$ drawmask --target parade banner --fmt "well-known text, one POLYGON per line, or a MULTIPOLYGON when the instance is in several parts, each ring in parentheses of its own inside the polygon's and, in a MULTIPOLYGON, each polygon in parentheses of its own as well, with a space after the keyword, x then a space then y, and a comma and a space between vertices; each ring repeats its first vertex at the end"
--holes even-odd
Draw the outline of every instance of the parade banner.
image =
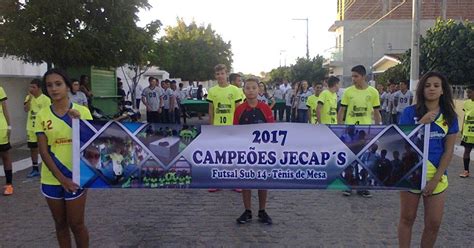
POLYGON ((337 190, 356 189, 391 189, 395 190, 422 189, 426 182, 425 175, 428 150, 429 125, 408 126, 316 125, 296 123, 283 123, 230 126, 195 126, 166 124, 103 122, 74 120, 73 126, 74 152, 73 180, 83 188, 231 188, 254 189, 333 189, 337 190))

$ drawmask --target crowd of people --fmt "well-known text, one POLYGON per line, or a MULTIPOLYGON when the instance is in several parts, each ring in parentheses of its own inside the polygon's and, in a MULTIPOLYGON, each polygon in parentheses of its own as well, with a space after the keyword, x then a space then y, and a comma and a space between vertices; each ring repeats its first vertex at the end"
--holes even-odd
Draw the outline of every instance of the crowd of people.
MULTIPOLYGON (((291 84, 284 80, 271 97, 266 90, 266 85, 253 78, 246 78, 242 87, 240 77, 232 76, 229 84, 227 69, 224 65, 216 65, 215 70, 216 86, 209 89, 206 99, 209 103, 209 125, 237 125, 259 123, 271 123, 275 121, 272 109, 276 99, 285 101, 284 115, 277 111, 276 118, 305 123, 364 125, 394 123, 403 125, 426 124, 431 123, 428 160, 427 185, 420 191, 404 191, 400 193, 401 211, 398 229, 400 247, 410 247, 412 229, 420 199, 423 199, 425 210, 425 223, 421 244, 427 247, 433 247, 441 223, 448 182, 446 170, 452 158, 455 140, 459 129, 450 86, 445 76, 436 72, 427 72, 420 80, 414 97, 408 90, 408 82, 398 83, 399 90, 391 81, 386 91, 380 86, 379 90, 367 84, 365 67, 359 65, 352 68, 352 86, 346 88, 338 104, 339 81, 338 77, 329 77, 325 82, 315 83, 310 87, 307 81, 291 84), (415 105, 410 105, 415 98, 415 105)), ((58 243, 62 247, 69 247, 71 243, 70 231, 72 231, 77 247, 88 247, 89 233, 84 223, 85 205, 87 192, 72 181, 72 118, 78 118, 88 120, 92 119, 88 106, 93 95, 89 87, 87 77, 81 77, 79 82, 70 79, 65 72, 59 69, 51 69, 45 73, 42 80, 32 80, 25 102, 25 109, 28 113, 28 145, 31 150, 33 170, 30 176, 41 175, 41 190, 53 215, 58 243), (43 162, 40 174, 38 166, 38 152, 43 162), (47 96, 43 95, 40 85, 45 85, 47 96), (71 102, 75 98, 79 103, 71 102)), ((146 108, 146 118, 148 122, 179 123, 179 117, 181 94, 177 93, 176 82, 163 80, 159 87, 157 79, 149 77, 149 87, 143 89, 141 100, 146 108)), ((4 195, 13 195, 13 180, 9 138, 12 125, 9 116, 6 92, 0 86, 0 155, 3 161, 6 179, 4 195)), ((464 159, 465 167, 462 177, 469 177, 469 153, 473 143, 473 88, 468 89, 469 100, 464 105, 465 119, 463 127, 463 145, 467 148, 464 159)), ((272 225, 272 220, 266 211, 267 190, 259 190, 259 221, 272 225)), ((252 219, 250 190, 242 190, 245 212, 237 219, 237 223, 246 223, 252 219)), ((361 190, 360 195, 370 197, 370 192, 361 190)), ((348 190, 345 195, 352 194, 348 190)))

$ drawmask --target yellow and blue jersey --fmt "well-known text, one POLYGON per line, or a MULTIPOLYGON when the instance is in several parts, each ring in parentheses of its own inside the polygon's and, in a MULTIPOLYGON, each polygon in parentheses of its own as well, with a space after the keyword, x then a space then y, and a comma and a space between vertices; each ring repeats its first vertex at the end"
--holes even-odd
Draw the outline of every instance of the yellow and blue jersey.
MULTIPOLYGON (((71 178, 72 176, 72 168, 73 164, 72 159, 72 119, 67 112, 64 116, 57 116, 52 110, 52 106, 40 110, 36 117, 35 131, 37 135, 45 135, 47 138, 48 151, 55 164, 65 176, 71 178)), ((41 183, 49 185, 60 185, 60 183, 48 168, 47 166, 42 166, 41 177, 41 183)), ((73 103, 72 103, 70 108, 79 111, 81 117, 79 118, 86 120, 93 120, 90 112, 86 107, 73 103)))
MULTIPOLYGON (((445 137, 451 134, 455 134, 459 131, 459 127, 457 118, 454 118, 453 123, 448 124, 442 113, 439 113, 434 122, 431 123, 430 127, 429 150, 428 156, 426 176, 426 180, 428 181, 432 179, 436 173, 440 163, 441 158, 445 150, 445 137)), ((417 117, 416 114, 415 106, 413 105, 406 108, 405 109, 400 119, 399 124, 402 125, 411 125, 416 124, 416 119, 422 117, 417 117)), ((433 192, 433 194, 438 194, 444 192, 448 186, 447 171, 443 171, 444 174, 441 178, 433 192)), ((422 193, 418 189, 410 192, 417 193, 422 193)))
MULTIPOLYGON (((455 118, 449 126, 441 112, 437 117, 435 121, 431 123, 430 130, 429 149, 428 160, 437 168, 438 168, 442 156, 445 150, 445 138, 447 135, 454 134, 459 132, 459 127, 457 118, 455 118)), ((416 116, 415 106, 413 105, 406 108, 401 116, 399 124, 402 125, 412 125, 416 124, 415 118, 422 118, 416 116)))

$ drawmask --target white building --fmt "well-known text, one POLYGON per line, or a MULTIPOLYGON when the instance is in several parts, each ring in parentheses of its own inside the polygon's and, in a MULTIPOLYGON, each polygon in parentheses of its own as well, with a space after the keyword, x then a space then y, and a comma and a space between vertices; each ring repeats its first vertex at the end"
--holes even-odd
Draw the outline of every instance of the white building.
MULTIPOLYGON (((335 46, 330 57, 326 60, 324 66, 329 69, 331 75, 339 76, 343 81, 344 86, 351 85, 351 67, 361 64, 365 66, 370 77, 373 70, 372 66, 387 54, 402 54, 411 47, 412 7, 412 1, 388 0, 337 0, 337 19, 328 31, 335 33, 335 46), (379 22, 366 30, 369 26, 391 10, 393 11, 379 22)), ((443 16, 457 20, 474 19, 474 0, 424 0, 422 4, 420 23, 420 32, 423 36, 434 24, 436 19, 443 16)))
POLYGON ((47 67, 46 64, 37 65, 24 63, 20 60, 8 57, 8 58, 0 58, 0 84, 4 89, 8 98, 7 102, 8 110, 10 115, 12 130, 10 142, 13 145, 21 144, 26 142, 26 119, 27 115, 23 109, 23 102, 28 92, 28 86, 32 79, 37 78, 41 78, 46 71, 47 67))

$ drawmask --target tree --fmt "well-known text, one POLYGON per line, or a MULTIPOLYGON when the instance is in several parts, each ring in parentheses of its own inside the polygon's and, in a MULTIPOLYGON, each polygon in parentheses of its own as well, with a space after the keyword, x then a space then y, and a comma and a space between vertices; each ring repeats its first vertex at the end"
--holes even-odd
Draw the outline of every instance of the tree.
POLYGON ((324 57, 318 55, 312 59, 302 58, 297 58, 296 62, 297 63, 291 66, 291 77, 292 81, 298 81, 307 80, 310 84, 315 82, 322 81, 327 74, 327 69, 323 68, 324 57))
POLYGON ((404 69, 404 68, 403 64, 399 64, 395 66, 388 69, 379 76, 377 76, 376 81, 379 83, 386 85, 387 82, 391 79, 392 79, 397 83, 398 83, 403 80, 407 80, 409 79, 409 75, 408 74, 404 69))
MULTIPOLYGON (((468 21, 462 22, 457 22, 453 20, 442 20, 438 19, 434 26, 428 30, 425 36, 420 39, 420 75, 432 70, 441 72, 446 75, 451 84, 474 84, 474 24, 468 21)), ((410 67, 410 50, 403 60, 403 67, 405 71, 409 71, 410 67)))
POLYGON ((4 56, 11 55, 19 58, 26 62, 37 63, 47 62, 49 68, 53 65, 65 68, 72 66, 119 66, 129 61, 133 53, 130 47, 134 40, 135 35, 143 30, 135 25, 138 20, 137 12, 142 8, 149 8, 148 0, 133 0, 121 1, 99 0, 69 0, 65 1, 55 0, 27 0, 22 3, 17 0, 3 0, 0 4, 0 53, 4 56))
POLYGON ((134 108, 136 106, 136 96, 135 94, 136 88, 139 83, 141 77, 152 65, 156 65, 158 59, 156 51, 155 53, 156 44, 153 37, 158 33, 162 24, 157 19, 149 24, 143 29, 138 29, 133 33, 127 34, 131 37, 127 39, 129 43, 127 51, 127 68, 133 73, 129 74, 125 73, 124 66, 121 67, 123 74, 126 75, 125 80, 131 92, 131 97, 134 108), (131 83, 127 80, 130 79, 131 83))
POLYGON ((202 81, 214 78, 214 66, 218 64, 224 64, 231 70, 232 58, 231 43, 223 40, 221 36, 214 31, 210 25, 205 26, 203 25, 198 26, 194 21, 188 25, 181 19, 177 19, 177 25, 174 27, 169 27, 165 29, 166 35, 159 40, 156 51, 158 55, 158 65, 163 69, 167 71, 174 77, 180 77, 181 79, 190 81, 197 80, 202 81))
POLYGON ((272 82, 281 82, 286 79, 286 80, 290 80, 291 76, 291 67, 287 66, 283 66, 285 67, 280 67, 273 69, 269 72, 269 81, 272 82))

